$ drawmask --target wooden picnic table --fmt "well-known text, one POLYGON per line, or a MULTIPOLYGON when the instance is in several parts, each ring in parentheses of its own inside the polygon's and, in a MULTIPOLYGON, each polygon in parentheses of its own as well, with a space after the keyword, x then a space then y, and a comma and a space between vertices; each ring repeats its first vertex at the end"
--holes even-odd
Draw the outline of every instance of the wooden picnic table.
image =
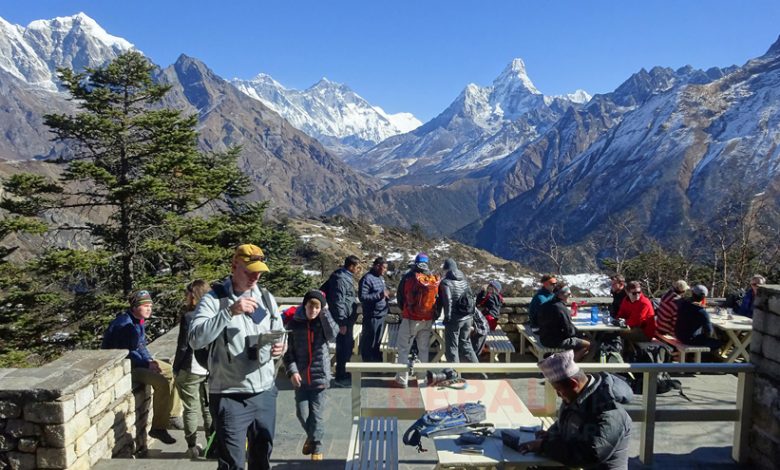
POLYGON ((724 359, 729 363, 733 363, 742 358, 744 361, 749 362, 749 353, 748 348, 752 339, 753 327, 752 318, 739 315, 733 315, 729 319, 726 312, 722 310, 711 314, 711 320, 714 327, 724 332, 728 338, 728 343, 723 347, 724 359))
MULTIPOLYGON (((488 468, 508 466, 523 468, 535 466, 560 466, 560 463, 532 453, 521 454, 504 445, 500 437, 500 429, 516 429, 520 426, 533 426, 542 424, 542 420, 531 413, 507 380, 467 380, 467 388, 460 390, 425 385, 420 387, 424 408, 429 411, 455 404, 480 401, 486 408, 486 421, 496 426, 496 435, 489 437, 480 445, 484 453, 480 455, 461 453, 459 445, 455 442, 458 436, 437 436, 432 440, 437 452, 438 463, 437 468, 488 468)), ((521 442, 529 441, 535 438, 533 432, 521 432, 521 442)))

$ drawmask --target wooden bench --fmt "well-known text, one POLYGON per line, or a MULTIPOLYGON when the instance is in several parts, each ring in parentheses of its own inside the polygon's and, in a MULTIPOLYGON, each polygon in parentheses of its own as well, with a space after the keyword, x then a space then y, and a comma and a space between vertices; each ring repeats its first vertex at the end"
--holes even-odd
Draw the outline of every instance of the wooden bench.
POLYGON ((701 362, 701 354, 710 350, 707 346, 694 346, 683 343, 673 336, 666 334, 661 334, 657 337, 662 341, 675 348, 679 355, 679 363, 685 363, 687 354, 694 354, 694 362, 699 363, 701 362))
POLYGON ((397 347, 397 339, 400 326, 400 323, 387 323, 380 344, 380 350, 383 355, 383 362, 388 363, 396 362, 396 358, 398 350, 397 347))
POLYGON ((558 348, 552 348, 543 346, 540 341, 538 335, 531 331, 530 327, 524 324, 517 325, 517 329, 521 336, 520 345, 520 352, 523 353, 529 351, 536 356, 537 360, 543 360, 547 355, 564 351, 564 349, 558 348))
POLYGON ((485 344, 487 347, 490 354, 490 362, 498 362, 499 355, 503 354, 505 362, 511 362, 511 354, 515 352, 515 348, 504 331, 500 330, 495 330, 488 333, 485 344))
POLYGON ((385 469, 389 470, 398 469, 398 419, 394 417, 354 417, 345 468, 347 470, 358 470, 367 469, 376 470, 385 469))

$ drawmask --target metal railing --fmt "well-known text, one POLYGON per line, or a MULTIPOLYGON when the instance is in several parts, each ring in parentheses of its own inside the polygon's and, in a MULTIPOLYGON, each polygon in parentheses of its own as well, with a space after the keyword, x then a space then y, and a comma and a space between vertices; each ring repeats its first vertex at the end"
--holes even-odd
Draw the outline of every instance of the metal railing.
MULTIPOLYGON (((734 422, 732 458, 739 463, 746 463, 748 455, 748 434, 750 429, 751 404, 754 376, 754 366, 750 364, 695 363, 673 364, 600 364, 580 363, 580 368, 587 373, 604 372, 615 373, 628 372, 644 375, 641 408, 627 410, 633 421, 641 423, 639 460, 646 465, 652 464, 655 426, 657 422, 684 422, 719 421, 734 422), (656 380, 661 371, 672 374, 687 373, 729 373, 737 375, 736 407, 731 409, 689 408, 676 410, 666 409, 656 410, 656 380)), ((345 367, 352 375, 351 403, 353 416, 395 416, 401 419, 417 419, 425 410, 417 408, 395 409, 361 407, 361 381, 364 373, 395 373, 408 371, 407 366, 402 364, 376 363, 359 363, 349 362, 345 367)), ((535 363, 448 363, 446 367, 451 367, 461 373, 520 374, 542 374, 535 363)), ((543 406, 539 408, 529 408, 534 415, 548 417, 556 415, 556 394, 552 386, 546 381, 543 406)), ((414 368, 415 373, 442 370, 442 363, 417 363, 414 368)))

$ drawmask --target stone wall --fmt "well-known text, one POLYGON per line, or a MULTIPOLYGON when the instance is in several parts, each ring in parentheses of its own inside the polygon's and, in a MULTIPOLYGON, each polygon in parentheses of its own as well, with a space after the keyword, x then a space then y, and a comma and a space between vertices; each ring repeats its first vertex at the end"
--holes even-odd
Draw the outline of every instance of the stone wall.
POLYGON ((752 426, 749 439, 750 457, 754 468, 767 469, 778 469, 777 459, 780 455, 780 387, 780 285, 768 285, 761 287, 754 303, 753 332, 750 351, 750 360, 756 367, 752 406, 752 426))
POLYGON ((100 459, 121 455, 129 455, 146 443, 135 439, 137 422, 143 426, 147 419, 150 393, 143 387, 133 394, 129 362, 126 351, 110 350, 91 351, 79 350, 68 352, 56 361, 36 369, 0 369, 0 469, 88 469, 100 459))

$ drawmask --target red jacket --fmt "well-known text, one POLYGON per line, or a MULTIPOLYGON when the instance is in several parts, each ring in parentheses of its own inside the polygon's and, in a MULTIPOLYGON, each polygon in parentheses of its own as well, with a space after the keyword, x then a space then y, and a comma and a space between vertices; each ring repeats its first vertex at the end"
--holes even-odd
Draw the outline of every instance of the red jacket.
POLYGON ((620 305, 616 318, 622 318, 626 320, 627 326, 631 328, 638 327, 642 328, 646 336, 650 339, 654 338, 656 328, 654 314, 654 310, 651 302, 643 293, 636 302, 629 301, 629 296, 625 297, 620 305))

